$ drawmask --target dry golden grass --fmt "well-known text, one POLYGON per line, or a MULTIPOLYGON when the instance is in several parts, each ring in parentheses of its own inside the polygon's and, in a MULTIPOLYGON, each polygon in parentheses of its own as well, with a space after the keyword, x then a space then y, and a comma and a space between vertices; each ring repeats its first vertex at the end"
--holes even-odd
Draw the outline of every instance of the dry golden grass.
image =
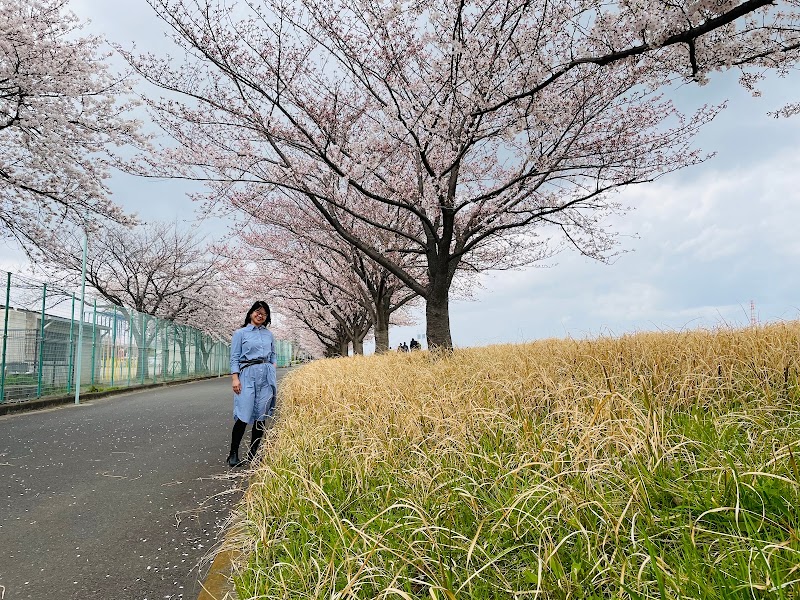
POLYGON ((512 436, 533 416, 548 423, 547 437, 577 444, 587 459, 645 451, 666 451, 669 444, 660 437, 659 423, 664 410, 729 408, 732 403, 755 410, 779 409, 789 389, 796 388, 800 358, 800 324, 790 323, 743 330, 700 331, 681 333, 649 333, 584 341, 551 340, 519 345, 503 345, 457 350, 451 354, 411 353, 317 361, 287 376, 281 390, 281 436, 275 439, 276 449, 319 436, 325 439, 345 437, 349 447, 361 457, 390 458, 398 439, 411 446, 422 440, 451 451, 473 432, 500 426, 512 436))
POLYGON ((790 511, 800 485, 793 454, 800 449, 797 382, 800 365, 800 323, 786 323, 747 329, 634 335, 590 340, 555 340, 457 350, 450 353, 416 352, 316 361, 286 376, 280 392, 280 416, 242 506, 239 533, 234 539, 248 558, 237 581, 242 597, 541 597, 622 597, 711 597, 730 582, 732 595, 756 590, 783 598, 800 577, 800 551, 790 511), (723 568, 733 571, 720 580, 704 582, 704 571, 723 568), (746 559, 746 548, 759 548, 755 558, 746 559), (675 564, 669 555, 671 549, 684 558, 675 564), (777 482, 787 487, 778 492, 769 487, 777 482), (769 511, 790 512, 771 519, 769 511))

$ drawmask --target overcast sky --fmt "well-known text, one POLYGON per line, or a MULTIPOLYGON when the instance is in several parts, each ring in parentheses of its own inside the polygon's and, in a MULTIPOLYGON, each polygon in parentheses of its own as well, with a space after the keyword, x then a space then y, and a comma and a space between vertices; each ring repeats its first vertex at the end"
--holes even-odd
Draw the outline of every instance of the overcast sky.
MULTIPOLYGON (((800 101, 800 81, 795 73, 787 79, 772 78, 764 85, 762 98, 753 98, 737 85, 735 76, 713 77, 709 86, 678 89, 675 95, 679 104, 686 107, 729 100, 729 108, 701 133, 696 145, 717 155, 704 164, 625 191, 621 198, 636 209, 610 223, 621 235, 620 257, 606 265, 568 251, 556 257, 547 267, 485 275, 472 300, 451 303, 453 342, 460 347, 570 336, 578 338, 650 330, 674 330, 748 324, 752 300, 760 322, 795 319, 800 315, 800 279, 796 274, 800 249, 797 232, 800 221, 800 119, 773 119, 766 113, 792 101, 800 101)), ((169 48, 161 25, 144 0, 72 0, 73 10, 81 17, 93 20, 90 28, 123 45, 161 52, 169 48)), ((194 220, 194 203, 186 195, 187 187, 179 182, 154 182, 118 175, 111 182, 114 200, 147 220, 194 220)), ((424 332, 422 319, 418 326, 394 329, 389 336, 392 347, 424 332)), ((221 226, 207 221, 202 226, 205 231, 221 233, 221 226)), ((13 267, 7 259, 0 267, 13 267)))

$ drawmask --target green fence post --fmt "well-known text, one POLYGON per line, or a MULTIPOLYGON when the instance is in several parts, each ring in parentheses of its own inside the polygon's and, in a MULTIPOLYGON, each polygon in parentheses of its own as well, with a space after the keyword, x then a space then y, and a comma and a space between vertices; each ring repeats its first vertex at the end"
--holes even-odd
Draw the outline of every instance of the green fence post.
POLYGON ((157 384, 157 368, 158 360, 157 362, 158 354, 158 323, 159 319, 156 315, 155 319, 154 346, 153 382, 157 384))
POLYGON ((181 360, 180 375, 182 379, 184 375, 184 369, 186 358, 186 345, 185 326, 180 324, 181 334, 180 332, 181 338, 181 343, 182 347, 181 360))
POLYGON ((197 347, 196 332, 194 328, 190 328, 191 338, 192 338, 191 345, 191 353, 190 351, 191 360, 189 364, 189 375, 196 375, 196 370, 197 362, 196 353, 197 347))
POLYGON ((131 376, 132 354, 133 330, 133 316, 132 312, 129 312, 129 319, 128 334, 129 340, 127 356, 127 387, 131 387, 131 376))
POLYGON ((2 356, 0 359, 0 403, 5 402, 5 386, 6 364, 9 312, 11 280, 11 273, 7 272, 5 307, 3 335, 2 350, 2 356))
POLYGON ((146 315, 143 313, 141 313, 141 324, 142 352, 142 357, 140 373, 140 384, 144 385, 145 372, 147 364, 147 358, 145 354, 147 344, 146 335, 146 315))
POLYGON ((195 346, 194 333, 194 329, 190 327, 187 333, 187 347, 188 347, 187 354, 187 377, 194 373, 195 361, 193 353, 195 346), (188 339, 191 336, 191 343, 188 339))
POLYGON ((92 346, 91 373, 91 387, 94 388, 95 380, 96 350, 96 346, 97 338, 96 331, 97 333, 97 301, 98 300, 94 299, 93 306, 93 323, 92 346))
POLYGON ((72 387, 74 354, 74 322, 75 300, 75 295, 73 291, 72 295, 71 312, 70 322, 69 345, 68 369, 67 378, 67 394, 72 387))
POLYGON ((76 371, 75 380, 75 404, 80 405, 80 393, 82 373, 83 345, 84 316, 85 304, 86 265, 88 250, 88 234, 84 234, 82 257, 82 279, 80 299, 80 318, 78 332, 78 338, 76 364, 75 371, 76 371))
POLYGON ((113 316, 112 337, 111 362, 111 370, 110 387, 114 387, 115 372, 116 364, 116 348, 117 326, 117 308, 115 304, 113 316))
POLYGON ((176 379, 175 378, 175 372, 176 350, 177 326, 173 320, 173 339, 172 362, 172 380, 176 379))
POLYGON ((46 282, 43 286, 43 294, 40 322, 39 354, 37 364, 37 398, 41 397, 42 393, 42 374, 43 362, 45 326, 44 321, 45 321, 46 293, 47 285, 46 282))

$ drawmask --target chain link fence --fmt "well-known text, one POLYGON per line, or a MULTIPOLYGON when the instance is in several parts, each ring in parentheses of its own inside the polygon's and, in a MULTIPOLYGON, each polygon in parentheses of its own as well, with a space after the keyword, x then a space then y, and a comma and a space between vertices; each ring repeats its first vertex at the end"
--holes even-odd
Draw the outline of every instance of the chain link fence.
MULTIPOLYGON (((230 345, 189 326, 182 325, 93 298, 82 301, 75 293, 22 276, 0 271, 0 317, 2 321, 2 353, 0 357, 0 402, 18 402, 45 396, 74 394, 79 383, 82 392, 133 386, 229 373, 230 345)), ((293 343, 278 343, 280 366, 292 363, 293 343)))

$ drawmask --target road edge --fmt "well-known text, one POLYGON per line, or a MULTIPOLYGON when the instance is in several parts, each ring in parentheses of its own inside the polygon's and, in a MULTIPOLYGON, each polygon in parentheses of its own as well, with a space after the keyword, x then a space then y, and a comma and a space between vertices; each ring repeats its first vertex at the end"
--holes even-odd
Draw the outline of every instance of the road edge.
POLYGON ((231 581, 234 561, 239 557, 239 551, 229 549, 218 552, 215 557, 204 580, 200 583, 202 589, 197 600, 233 600, 237 597, 231 581))
MULTIPOLYGON (((74 395, 58 395, 17 402, 6 402, 0 403, 0 416, 17 413, 34 411, 69 404, 74 404, 74 395)), ((210 375, 193 378, 147 384, 128 387, 123 387, 95 392, 81 392, 80 400, 89 400, 124 394, 157 388, 190 383, 229 376, 227 373, 220 375, 210 375)))

